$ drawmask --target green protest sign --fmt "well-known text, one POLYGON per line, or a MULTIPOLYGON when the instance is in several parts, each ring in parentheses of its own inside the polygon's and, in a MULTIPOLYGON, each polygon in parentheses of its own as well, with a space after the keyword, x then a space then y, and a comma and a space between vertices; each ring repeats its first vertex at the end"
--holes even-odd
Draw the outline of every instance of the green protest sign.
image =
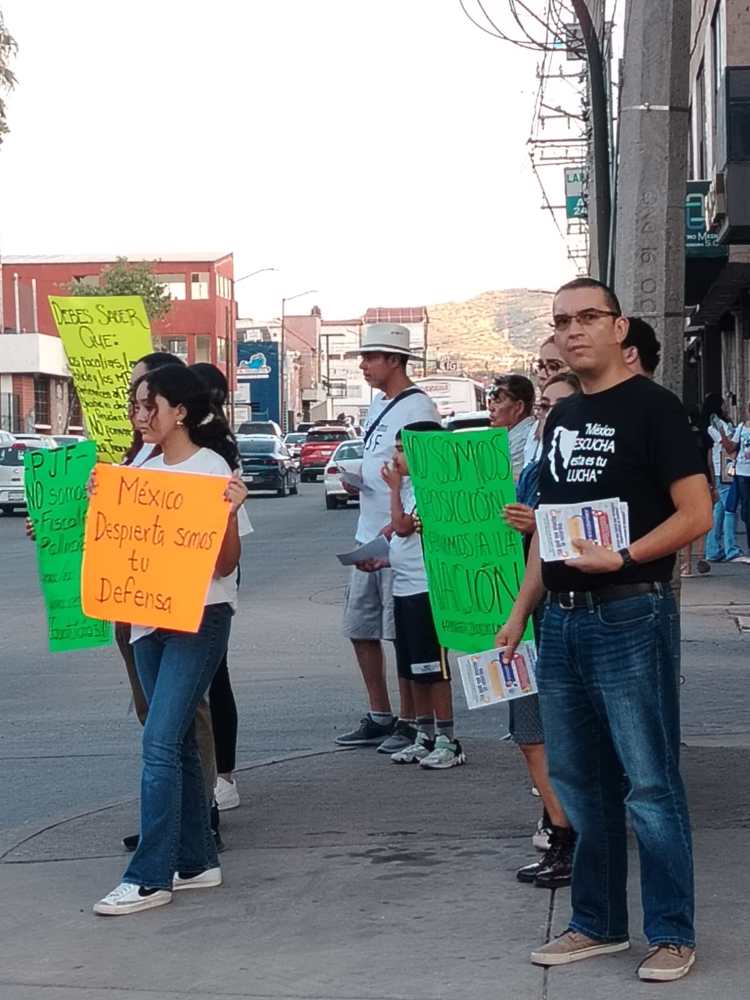
POLYGON ((109 645, 112 641, 112 624, 89 618, 83 614, 81 603, 81 568, 86 511, 88 506, 86 484, 96 460, 96 444, 91 440, 55 449, 40 449, 25 452, 25 485, 28 509, 34 527, 40 580, 47 611, 49 644, 50 651, 74 650, 109 645))
MULTIPOLYGON (((438 637, 445 647, 467 653, 481 652, 493 647, 496 633, 507 620, 523 579, 525 568, 521 534, 506 525, 501 515, 503 506, 516 500, 506 429, 485 429, 471 432, 403 432, 403 441, 423 530, 422 536, 430 599, 438 637)), ((530 627, 525 638, 534 638, 530 627)))

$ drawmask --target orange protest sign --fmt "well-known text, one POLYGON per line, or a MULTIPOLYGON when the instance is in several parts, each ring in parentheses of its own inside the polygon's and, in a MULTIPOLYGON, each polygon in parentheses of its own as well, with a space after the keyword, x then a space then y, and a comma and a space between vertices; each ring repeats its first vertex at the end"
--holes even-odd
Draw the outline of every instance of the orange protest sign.
POLYGON ((82 576, 82 607, 89 617, 190 632, 198 631, 203 614, 204 602, 226 530, 230 507, 223 495, 228 481, 222 477, 96 464, 96 489, 87 514, 82 576))

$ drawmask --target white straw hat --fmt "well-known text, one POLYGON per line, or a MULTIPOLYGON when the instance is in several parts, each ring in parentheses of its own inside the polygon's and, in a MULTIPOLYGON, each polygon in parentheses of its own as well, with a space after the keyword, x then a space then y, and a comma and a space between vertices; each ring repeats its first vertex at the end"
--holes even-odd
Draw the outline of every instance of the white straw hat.
POLYGON ((373 353, 378 352, 400 354, 416 360, 421 360, 421 356, 410 349, 410 332, 408 328, 402 325, 385 323, 366 324, 362 337, 359 350, 348 352, 346 356, 350 357, 365 353, 373 353))

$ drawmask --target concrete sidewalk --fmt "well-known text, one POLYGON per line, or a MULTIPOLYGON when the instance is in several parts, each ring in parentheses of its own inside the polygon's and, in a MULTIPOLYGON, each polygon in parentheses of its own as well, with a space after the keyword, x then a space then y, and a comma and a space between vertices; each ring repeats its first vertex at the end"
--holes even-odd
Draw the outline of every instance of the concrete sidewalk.
POLYGON ((683 593, 686 715, 691 719, 683 761, 695 828, 700 948, 698 965, 689 978, 674 987, 640 984, 633 971, 647 949, 640 930, 636 856, 632 865, 632 951, 547 973, 528 964, 529 949, 565 928, 569 892, 550 893, 517 883, 514 869, 533 857, 529 836, 539 812, 517 749, 508 743, 466 737, 469 765, 443 773, 395 766, 372 750, 320 752, 253 766, 240 775, 243 806, 223 817, 225 885, 219 889, 177 894, 170 906, 123 919, 96 918, 90 905, 117 882, 126 861, 118 840, 136 827, 137 803, 130 802, 4 837, 0 883, 4 905, 0 910, 0 996, 5 1000, 153 1000, 236 997, 260 1000, 422 1000, 430 998, 485 1000, 613 1000, 667 993, 698 1000, 719 992, 724 1000, 747 997, 750 968, 745 929, 750 876, 745 860, 750 843, 750 725, 746 706, 748 636, 741 635, 726 608, 748 600, 748 567, 718 567, 710 579, 689 580, 683 593), (722 723, 729 719, 727 745, 722 745, 722 723))

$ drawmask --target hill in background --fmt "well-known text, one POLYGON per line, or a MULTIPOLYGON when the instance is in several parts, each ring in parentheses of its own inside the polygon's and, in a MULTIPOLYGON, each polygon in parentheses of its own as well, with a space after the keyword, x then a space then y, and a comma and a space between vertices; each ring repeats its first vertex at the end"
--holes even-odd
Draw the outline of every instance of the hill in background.
POLYGON ((538 356, 539 345, 550 335, 549 323, 553 293, 535 289, 511 289, 486 292, 470 300, 429 306, 428 359, 439 361, 441 369, 452 369, 477 378, 484 378, 505 371, 528 372, 531 361, 538 356))

